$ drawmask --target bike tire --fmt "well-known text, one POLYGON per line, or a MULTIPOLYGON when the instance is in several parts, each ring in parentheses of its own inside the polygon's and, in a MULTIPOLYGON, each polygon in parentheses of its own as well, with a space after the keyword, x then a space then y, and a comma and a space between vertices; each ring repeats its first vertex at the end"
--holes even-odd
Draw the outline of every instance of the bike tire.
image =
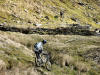
POLYGON ((50 71, 51 71, 52 68, 50 60, 49 62, 48 60, 45 64, 47 70, 50 71))

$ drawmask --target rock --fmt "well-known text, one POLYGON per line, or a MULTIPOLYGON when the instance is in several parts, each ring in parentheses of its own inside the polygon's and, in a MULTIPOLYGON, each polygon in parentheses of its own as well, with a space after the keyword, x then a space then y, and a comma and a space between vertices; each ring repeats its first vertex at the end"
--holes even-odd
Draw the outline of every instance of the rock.
POLYGON ((85 4, 81 2, 77 3, 82 6, 86 5, 85 4))
POLYGON ((0 26, 3 26, 7 24, 8 23, 4 22, 0 24, 0 26))
POLYGON ((32 24, 38 27, 39 27, 43 24, 32 24))
POLYGON ((89 9, 93 10, 94 8, 90 6, 88 6, 88 10, 89 9))
POLYGON ((19 16, 15 13, 11 14, 13 17, 19 18, 19 16))
POLYGON ((76 24, 72 24, 69 26, 76 27, 79 29, 90 30, 91 29, 91 25, 84 25, 76 24))
POLYGON ((28 13, 28 10, 26 9, 23 10, 27 13, 28 13))
POLYGON ((65 3, 65 0, 59 0, 63 3, 65 3))
POLYGON ((4 26, 3 22, 2 24, 1 22, 0 26, 4 26))
POLYGON ((49 20, 49 17, 47 16, 44 17, 48 20, 49 20))
POLYGON ((93 27, 91 25, 87 24, 88 25, 84 25, 84 28, 88 30, 89 30, 93 27))
POLYGON ((74 25, 74 27, 79 26, 81 25, 79 24, 70 24, 68 25, 73 27, 74 25))
POLYGON ((28 22, 29 23, 31 24, 32 23, 29 19, 28 22))
POLYGON ((100 22, 95 23, 99 25, 100 25, 100 22))
POLYGON ((96 34, 100 35, 100 29, 95 29, 96 34))
POLYGON ((2 23, 5 25, 8 23, 4 22, 2 23))
POLYGON ((95 18, 93 18, 93 21, 97 23, 99 21, 95 18))
POLYGON ((20 21, 17 21, 17 23, 20 23, 20 21))
POLYGON ((70 19, 74 21, 77 22, 78 19, 73 17, 70 19))

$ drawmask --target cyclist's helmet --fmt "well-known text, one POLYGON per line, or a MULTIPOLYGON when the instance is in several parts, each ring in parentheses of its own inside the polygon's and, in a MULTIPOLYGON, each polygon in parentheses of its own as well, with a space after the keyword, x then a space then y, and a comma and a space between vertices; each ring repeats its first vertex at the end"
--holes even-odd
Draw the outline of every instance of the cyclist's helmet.
POLYGON ((44 44, 48 42, 45 40, 42 41, 43 45, 44 44))

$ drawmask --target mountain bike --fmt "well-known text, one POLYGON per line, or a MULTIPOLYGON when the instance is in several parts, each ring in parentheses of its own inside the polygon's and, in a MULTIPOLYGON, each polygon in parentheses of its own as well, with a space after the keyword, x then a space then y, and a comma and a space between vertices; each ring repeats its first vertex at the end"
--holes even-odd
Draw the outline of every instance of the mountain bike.
POLYGON ((50 58, 50 54, 48 52, 44 51, 40 54, 40 58, 37 59, 37 56, 35 59, 36 66, 40 67, 44 66, 49 72, 51 69, 51 65, 50 58))

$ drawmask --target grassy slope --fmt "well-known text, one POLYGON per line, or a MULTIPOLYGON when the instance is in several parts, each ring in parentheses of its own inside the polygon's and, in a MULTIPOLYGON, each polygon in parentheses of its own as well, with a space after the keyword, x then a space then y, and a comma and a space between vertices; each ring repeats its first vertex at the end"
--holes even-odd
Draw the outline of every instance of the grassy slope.
MULTIPOLYGON (((24 46, 27 47, 30 52, 29 52, 30 54, 33 48, 33 44, 38 41, 40 41, 45 38, 48 42, 48 44, 44 46, 44 50, 45 49, 51 52, 52 56, 53 66, 52 65, 52 70, 53 71, 49 72, 44 69, 40 70, 44 73, 48 73, 50 75, 52 74, 57 75, 67 75, 65 74, 72 75, 81 74, 81 75, 85 74, 88 75, 95 74, 99 75, 99 68, 97 64, 91 60, 88 60, 81 56, 80 57, 80 53, 81 55, 88 51, 89 50, 93 49, 94 48, 99 48, 100 44, 100 38, 98 37, 92 36, 88 36, 87 38, 87 36, 69 35, 54 35, 56 36, 50 35, 42 35, 34 34, 28 35, 17 33, 13 32, 15 33, 9 32, 0 32, 0 33, 2 36, 6 36, 7 38, 5 39, 9 39, 12 40, 16 45, 16 42, 20 44, 22 46, 24 46), (66 61, 68 64, 67 69, 64 65, 64 67, 61 67, 63 62, 65 62, 66 61), (69 40, 73 40, 71 39, 75 40, 71 42, 66 42, 69 40), (63 57, 64 57, 66 58, 64 59, 63 57), (84 72, 81 71, 86 71, 84 72), (63 59, 65 60, 61 60, 63 59), (94 69, 96 68, 96 70, 94 69), (95 65, 95 68, 94 67, 95 65), (75 68, 72 68, 73 67, 75 68)), ((17 65, 16 64, 20 66, 18 63, 21 62, 24 67, 26 63, 26 66, 30 66, 30 64, 32 63, 32 59, 34 63, 34 58, 31 58, 35 56, 34 55, 32 56, 25 54, 26 53, 28 52, 25 49, 24 52, 25 52, 24 54, 23 52, 23 48, 25 47, 21 48, 23 47, 16 48, 17 45, 12 46, 11 44, 7 44, 6 49, 1 47, 0 45, 0 49, 1 53, 2 51, 5 53, 0 55, 0 58, 7 62, 8 62, 8 68, 10 64, 12 68, 13 66, 17 65), (11 63, 10 63, 7 61, 11 61, 11 63), (14 63, 15 62, 17 63, 14 63)), ((0 41, 4 41, 5 44, 7 42, 3 40, 2 40, 0 41)))
MULTIPOLYGON (((38 73, 43 73, 43 75, 46 73, 46 75, 85 75, 99 75, 100 73, 99 68, 100 70, 99 64, 97 64, 91 59, 88 60, 82 56, 86 52, 94 48, 99 48, 100 44, 100 37, 94 36, 90 36, 70 35, 45 35, 31 34, 27 35, 19 33, 13 32, 4 32, 0 31, 0 59, 4 61, 5 62, 8 69, 15 67, 19 67, 21 68, 26 67, 31 67, 35 68, 34 63, 34 52, 32 55, 32 51, 34 43, 35 43, 42 40, 42 39, 46 39, 48 42, 44 49, 45 49, 51 52, 52 56, 52 61, 53 63, 52 70, 53 71, 49 72, 43 68, 41 69, 42 68, 37 69, 38 73), (67 62, 67 67, 64 66, 63 62, 67 62), (71 42, 66 42, 69 40, 73 40, 71 39, 75 40, 71 42), (33 60, 33 64, 32 66, 32 62, 33 60)), ((22 0, 0 0, 0 23, 6 22, 6 24, 11 25, 18 27, 36 27, 32 25, 34 24, 33 23, 44 23, 42 24, 48 23, 48 25, 43 25, 42 27, 52 28, 59 27, 61 26, 59 24, 67 22, 68 24, 77 23, 70 19, 73 17, 78 18, 80 24, 91 24, 93 27, 100 28, 100 26, 96 25, 96 24, 92 19, 93 17, 100 21, 99 13, 100 9, 99 6, 97 6, 96 2, 92 0, 88 3, 84 0, 84 3, 86 3, 89 5, 84 7, 77 4, 78 1, 74 2, 74 3, 68 0, 45 0, 47 1, 43 0, 26 0, 28 1, 22 0), (63 20, 62 22, 60 16, 59 18, 59 13, 61 10, 65 10, 65 15, 63 20), (92 10, 88 9, 88 6, 94 7, 96 9, 92 10), (90 16, 92 15, 92 17, 86 17, 89 15, 83 13, 90 13, 90 16), (48 20, 43 17, 47 16, 51 19, 48 20), (58 18, 54 18, 54 16, 58 16, 58 18), (28 21, 31 21, 32 23, 28 23, 28 21)), ((26 75, 23 73, 21 73, 21 75, 26 75)))
POLYGON ((94 27, 95 27, 99 28, 100 26, 96 24, 93 20, 93 18, 95 18, 99 21, 100 21, 100 17, 98 15, 100 14, 99 12, 100 10, 98 5, 97 7, 96 1, 93 2, 92 0, 88 3, 85 1, 82 2, 89 5, 84 6, 80 6, 78 3, 78 1, 60 0, 62 1, 58 0, 53 1, 45 0, 47 1, 40 0, 42 1, 35 0, 37 1, 33 0, 34 1, 28 0, 27 1, 21 0, 15 0, 7 1, 9 0, 4 1, 6 0, 1 0, 0 3, 0 17, 1 15, 0 20, 2 22, 6 22, 10 24, 11 25, 19 26, 20 27, 24 25, 24 27, 33 27, 33 24, 36 23, 40 23, 45 24, 47 23, 51 26, 46 26, 44 25, 43 27, 56 27, 55 25, 61 24, 62 23, 61 20, 59 13, 59 12, 64 10, 65 12, 64 16, 63 23, 67 23, 66 22, 69 24, 73 23, 90 24, 94 27), (71 21, 71 17, 77 18, 80 21, 76 22, 72 20, 71 21), (49 20, 46 19, 45 16, 48 16, 49 18, 49 20), (58 16, 58 18, 54 18, 54 16, 58 16), (93 10, 91 9, 89 9, 89 7, 93 8, 93 10), (32 23, 28 23, 29 20, 32 23), (53 26, 52 25, 53 23, 53 26))

